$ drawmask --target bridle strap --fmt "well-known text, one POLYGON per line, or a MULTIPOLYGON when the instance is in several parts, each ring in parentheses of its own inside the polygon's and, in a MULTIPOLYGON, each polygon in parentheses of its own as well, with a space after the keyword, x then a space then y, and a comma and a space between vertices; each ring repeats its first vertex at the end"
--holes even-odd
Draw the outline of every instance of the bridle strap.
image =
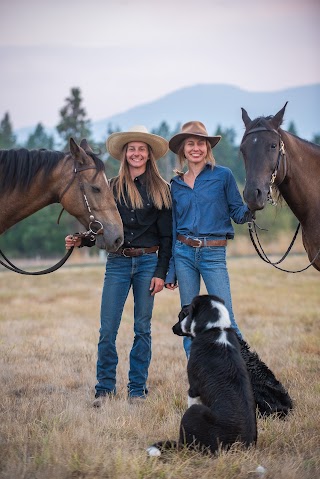
POLYGON ((276 203, 272 197, 272 188, 274 184, 278 187, 281 185, 285 178, 287 173, 287 162, 285 150, 284 143, 279 132, 275 129, 271 129, 264 127, 257 127, 252 129, 245 133, 243 138, 250 134, 263 131, 268 131, 274 133, 276 133, 279 138, 279 152, 277 160, 276 165, 271 175, 270 182, 270 190, 268 196, 268 200, 271 204, 276 205, 276 203), (282 179, 276 183, 276 178, 278 174, 281 163, 283 166, 283 171, 284 171, 282 179), (282 163, 281 161, 282 158, 282 163))
MULTIPOLYGON (((86 195, 84 185, 79 176, 78 175, 80 189, 83 196, 85 206, 87 207, 89 214, 89 230, 85 233, 96 235, 103 233, 103 226, 101 222, 95 219, 91 209, 86 195), (97 224, 97 228, 93 226, 97 224)), ((77 175, 77 173, 87 170, 92 169, 97 169, 96 166, 85 166, 83 167, 78 165, 75 157, 74 160, 73 175, 60 196, 59 201, 61 203, 62 198, 71 186, 77 175)), ((59 224, 62 215, 64 210, 63 206, 58 217, 57 224, 59 224)))

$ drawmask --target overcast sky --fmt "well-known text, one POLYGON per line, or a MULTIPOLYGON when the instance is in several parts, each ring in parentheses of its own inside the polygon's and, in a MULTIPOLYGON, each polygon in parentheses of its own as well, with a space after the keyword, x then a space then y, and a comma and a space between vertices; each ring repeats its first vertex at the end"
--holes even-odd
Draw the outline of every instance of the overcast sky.
POLYGON ((81 89, 88 117, 94 121, 119 113, 139 104, 149 102, 180 88, 201 83, 226 83, 251 91, 272 91, 297 86, 320 83, 320 0, 86 0, 1 0, 0 57, 0 121, 8 110, 14 129, 34 125, 40 121, 46 126, 55 126, 59 120, 59 111, 73 86, 81 89))

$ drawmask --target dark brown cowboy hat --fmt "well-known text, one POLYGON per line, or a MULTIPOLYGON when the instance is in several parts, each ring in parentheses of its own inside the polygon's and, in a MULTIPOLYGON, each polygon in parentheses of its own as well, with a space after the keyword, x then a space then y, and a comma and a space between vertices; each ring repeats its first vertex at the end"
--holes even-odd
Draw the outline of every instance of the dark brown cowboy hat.
POLYGON ((169 142, 169 146, 170 150, 177 154, 182 143, 185 139, 191 136, 195 136, 204 138, 209 141, 212 148, 220 141, 221 137, 220 135, 216 136, 209 136, 205 127, 203 123, 199 121, 191 121, 184 124, 181 128, 181 132, 175 135, 171 138, 169 142))

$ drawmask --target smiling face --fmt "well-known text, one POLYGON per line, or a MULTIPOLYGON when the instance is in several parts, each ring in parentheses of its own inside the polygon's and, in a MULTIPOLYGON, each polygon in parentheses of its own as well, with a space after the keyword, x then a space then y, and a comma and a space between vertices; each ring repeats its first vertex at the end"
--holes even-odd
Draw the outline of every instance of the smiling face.
POLYGON ((130 173, 133 178, 142 174, 145 172, 146 168, 147 161, 149 160, 149 154, 148 145, 143 142, 138 141, 134 142, 129 142, 127 146, 126 155, 126 160, 129 166, 130 173))
POLYGON ((205 138, 194 136, 190 136, 185 140, 184 145, 184 154, 186 158, 189 163, 198 164, 205 164, 208 152, 207 142, 205 138))

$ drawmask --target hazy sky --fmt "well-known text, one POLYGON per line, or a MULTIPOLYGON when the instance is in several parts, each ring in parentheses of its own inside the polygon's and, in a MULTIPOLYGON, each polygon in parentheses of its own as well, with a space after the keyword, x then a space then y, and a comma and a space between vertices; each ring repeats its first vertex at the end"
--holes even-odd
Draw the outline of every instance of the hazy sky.
POLYGON ((34 125, 40 121, 47 126, 55 126, 59 120, 59 112, 72 87, 78 86, 81 90, 88 116, 93 122, 121 112, 134 106, 154 100, 179 88, 201 83, 226 83, 251 91, 270 91, 308 84, 320 83, 320 0, 86 0, 0 0, 1 21, 0 36, 0 119, 9 111, 14 128, 34 125))

